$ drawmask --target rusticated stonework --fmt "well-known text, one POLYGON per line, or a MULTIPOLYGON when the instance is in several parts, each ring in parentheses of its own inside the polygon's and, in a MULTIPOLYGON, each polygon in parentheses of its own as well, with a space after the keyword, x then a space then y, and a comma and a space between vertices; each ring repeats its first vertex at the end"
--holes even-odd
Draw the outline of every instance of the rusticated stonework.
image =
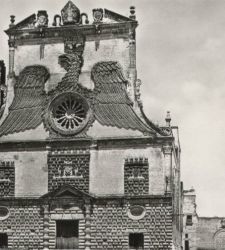
MULTIPOLYGON (((91 229, 92 243, 92 249, 129 249, 129 233, 143 233, 144 239, 144 249, 165 250, 171 249, 172 235, 172 207, 170 203, 162 203, 149 200, 149 203, 145 203, 146 214, 141 220, 133 220, 129 218, 127 214, 130 204, 127 202, 122 205, 117 201, 110 201, 100 204, 95 204, 93 207, 93 212, 91 229)), ((135 204, 141 201, 135 200, 135 204)))
POLYGON ((9 217, 5 220, 1 221, 0 226, 0 231, 7 233, 8 237, 8 249, 26 249, 39 250, 43 249, 43 216, 41 213, 42 210, 40 206, 34 206, 36 205, 30 206, 13 205, 8 207, 9 211, 9 217))
POLYGON ((14 162, 8 162, 2 161, 4 162, 0 162, 0 195, 1 197, 10 196, 14 196, 15 188, 15 169, 14 162))
POLYGON ((88 150, 65 150, 55 151, 49 152, 48 157, 48 191, 52 191, 66 184, 77 188, 80 190, 87 192, 89 191, 89 170, 90 154, 88 150))
POLYGON ((132 159, 127 159, 125 160, 124 169, 124 190, 126 195, 137 195, 148 194, 149 192, 149 172, 148 159, 138 158, 134 158, 136 159, 130 158, 132 159))

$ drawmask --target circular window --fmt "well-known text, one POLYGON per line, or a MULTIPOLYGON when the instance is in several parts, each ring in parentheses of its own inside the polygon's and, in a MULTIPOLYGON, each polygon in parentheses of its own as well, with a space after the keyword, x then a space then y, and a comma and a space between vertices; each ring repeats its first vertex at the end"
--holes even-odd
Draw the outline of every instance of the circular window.
POLYGON ((131 206, 128 211, 128 217, 134 220, 138 220, 142 219, 145 215, 146 211, 144 207, 137 205, 133 205, 135 206, 131 206))
POLYGON ((6 220, 4 219, 8 218, 9 214, 9 211, 7 207, 0 206, 0 220, 6 220))
POLYGON ((51 103, 49 107, 50 122, 53 128, 54 129, 63 134, 74 134, 79 132, 84 128, 87 123, 89 116, 89 106, 87 102, 83 97, 78 94, 72 93, 65 93, 56 97, 51 103))

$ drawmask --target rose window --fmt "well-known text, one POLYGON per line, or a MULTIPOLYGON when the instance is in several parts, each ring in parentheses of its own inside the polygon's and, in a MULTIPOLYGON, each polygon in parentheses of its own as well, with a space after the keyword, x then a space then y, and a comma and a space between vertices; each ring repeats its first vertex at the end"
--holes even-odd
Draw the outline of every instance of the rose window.
POLYGON ((54 129, 61 133, 66 134, 71 134, 79 132, 83 128, 84 128, 87 123, 89 114, 88 109, 89 111, 89 107, 88 104, 84 98, 77 94, 73 93, 64 93, 54 99, 50 105, 50 121, 53 128, 54 129))

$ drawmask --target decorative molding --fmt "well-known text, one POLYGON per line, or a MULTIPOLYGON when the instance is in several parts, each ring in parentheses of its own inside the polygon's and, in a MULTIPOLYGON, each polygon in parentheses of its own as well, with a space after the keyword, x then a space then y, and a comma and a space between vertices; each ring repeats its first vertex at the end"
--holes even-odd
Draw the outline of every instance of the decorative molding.
POLYGON ((54 17, 54 19, 52 25, 55 26, 61 26, 62 24, 62 20, 60 15, 56 14, 54 17), (60 21, 57 21, 58 20, 60 21))
POLYGON ((11 18, 11 22, 9 31, 10 30, 15 30, 13 31, 20 29, 31 28, 35 28, 34 23, 35 25, 36 19, 36 14, 33 14, 29 16, 20 22, 16 24, 14 24, 15 20, 15 16, 10 16, 11 18))
POLYGON ((110 10, 106 9, 104 9, 104 17, 105 17, 118 22, 125 22, 134 21, 128 17, 121 15, 110 10))
POLYGON ((162 148, 162 152, 163 150, 164 155, 171 155, 172 153, 172 145, 170 145, 166 144, 168 145, 163 145, 162 148))
POLYGON ((41 11, 38 11, 37 18, 35 25, 37 27, 47 27, 48 25, 48 16, 47 11, 43 10, 39 10, 41 11))
POLYGON ((133 205, 131 206, 130 206, 127 212, 128 217, 133 220, 139 220, 143 218, 144 218, 145 214, 146 214, 146 210, 145 207, 138 205, 133 205))
POLYGON ((43 220, 43 250, 49 250, 49 207, 48 205, 44 205, 43 208, 44 217, 43 220))
POLYGON ((91 241, 91 204, 87 203, 83 206, 85 206, 85 234, 86 234, 85 237, 85 250, 91 250, 91 244, 92 246, 91 241))
POLYGON ((79 220, 84 219, 84 215, 82 214, 80 214, 72 213, 72 210, 69 214, 63 213, 63 211, 60 212, 60 214, 58 210, 56 213, 52 213, 52 211, 50 216, 51 218, 51 220, 79 220))
POLYGON ((76 134, 83 130, 86 126, 90 119, 92 114, 89 103, 80 95, 76 93, 70 92, 64 92, 53 99, 50 104, 47 111, 47 115, 48 123, 54 131, 63 135, 71 135, 76 134))
POLYGON ((58 137, 76 135, 82 131, 86 132, 88 128, 92 125, 94 121, 93 108, 93 100, 94 96, 92 91, 84 87, 79 84, 79 77, 83 63, 83 58, 82 56, 84 48, 85 43, 84 38, 81 43, 77 44, 77 38, 69 38, 65 40, 65 54, 59 56, 59 63, 67 72, 55 89, 48 93, 48 104, 43 114, 43 118, 46 129, 50 131, 50 137, 58 137), (78 113, 83 117, 77 118, 76 112, 80 112, 77 108, 77 102, 83 110, 83 114, 78 113), (60 106, 60 105, 64 105, 61 109, 62 111, 55 109, 60 106), (81 119, 79 121, 76 119, 81 119), (71 114, 67 113, 70 112, 71 114))
POLYGON ((72 1, 68 1, 68 2, 61 11, 62 20, 63 24, 64 25, 79 24, 80 22, 80 11, 72 1))
POLYGON ((148 165, 148 158, 144 157, 129 157, 125 159, 125 165, 139 165, 143 166, 144 165, 148 165))
POLYGON ((137 79, 135 85, 135 98, 138 104, 138 105, 143 106, 142 102, 140 96, 141 98, 141 93, 140 88, 142 84, 142 81, 139 79, 137 79))
POLYGON ((10 212, 8 208, 4 206, 0 206, 0 221, 6 220, 10 215, 10 212))
POLYGON ((99 9, 93 9, 92 11, 93 15, 94 23, 101 23, 103 19, 103 9, 101 8, 97 8, 99 9))

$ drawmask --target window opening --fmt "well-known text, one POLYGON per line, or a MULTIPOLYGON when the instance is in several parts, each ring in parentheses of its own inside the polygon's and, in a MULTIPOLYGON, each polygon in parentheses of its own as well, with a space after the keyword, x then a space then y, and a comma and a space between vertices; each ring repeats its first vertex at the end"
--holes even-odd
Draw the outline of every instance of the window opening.
POLYGON ((8 235, 5 233, 0 233, 0 247, 1 249, 8 248, 8 235))
POLYGON ((191 226, 193 224, 192 221, 192 215, 187 215, 186 221, 186 225, 189 226, 191 226))
POLYGON ((138 250, 144 249, 144 237, 143 233, 130 233, 129 236, 129 248, 133 250, 133 249, 138 250))

